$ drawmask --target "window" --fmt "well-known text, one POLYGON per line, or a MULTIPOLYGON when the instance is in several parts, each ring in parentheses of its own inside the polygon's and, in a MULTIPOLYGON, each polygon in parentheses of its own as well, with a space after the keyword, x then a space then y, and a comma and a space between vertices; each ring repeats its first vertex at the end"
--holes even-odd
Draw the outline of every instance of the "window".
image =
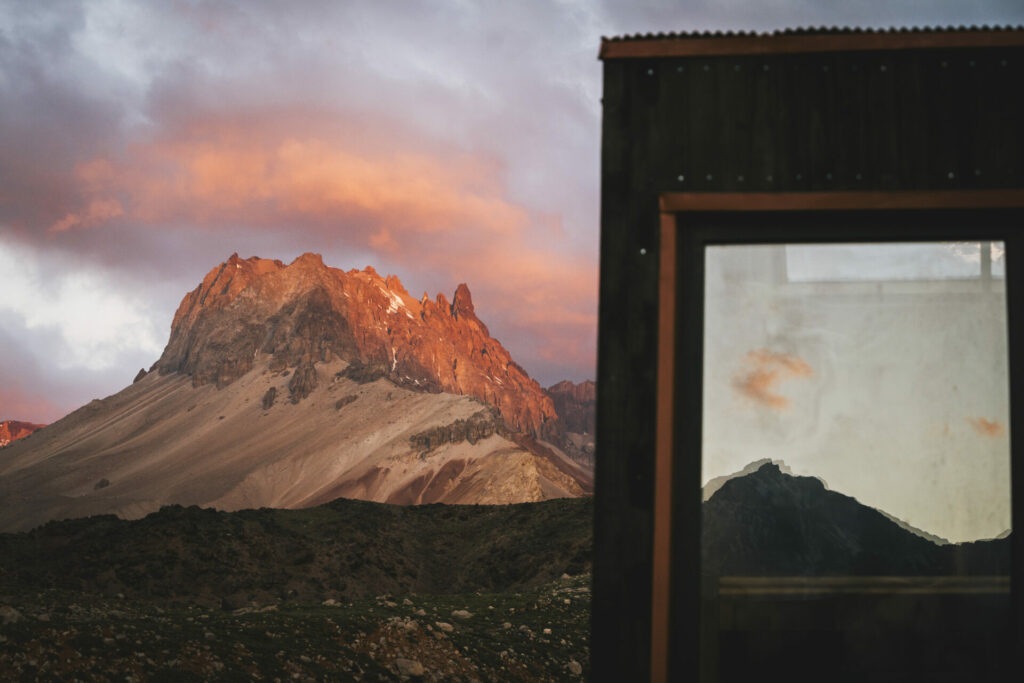
POLYGON ((798 679, 902 680, 921 675, 934 680, 1002 680, 1009 671, 1019 596, 1010 597, 1013 491, 1011 471, 1014 397, 1024 388, 1009 353, 1020 336, 1021 283, 1013 232, 1022 214, 996 208, 929 210, 920 196, 901 210, 873 209, 872 204, 797 212, 801 197, 783 197, 769 210, 703 212, 697 197, 687 211, 663 213, 658 440, 655 510, 671 509, 671 515, 656 513, 651 670, 657 674, 661 654, 670 679, 700 671, 702 681, 744 680, 768 669, 798 679), (660 597, 667 607, 659 614, 659 562, 664 564, 660 597))

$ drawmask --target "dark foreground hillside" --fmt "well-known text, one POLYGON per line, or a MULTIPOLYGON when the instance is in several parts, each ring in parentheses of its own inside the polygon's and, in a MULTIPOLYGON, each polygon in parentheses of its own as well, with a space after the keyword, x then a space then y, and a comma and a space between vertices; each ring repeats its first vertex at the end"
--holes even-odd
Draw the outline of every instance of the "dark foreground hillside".
POLYGON ((498 592, 540 585, 566 574, 575 575, 589 571, 592 540, 592 499, 584 498, 500 506, 397 506, 343 499, 304 510, 258 509, 228 513, 194 507, 167 507, 138 521, 127 521, 107 516, 52 522, 27 533, 0 534, 0 593, 22 592, 52 588, 143 598, 184 598, 204 604, 290 599, 309 600, 349 600, 386 593, 453 593, 482 590, 498 592))
POLYGON ((306 510, 261 509, 229 513, 171 506, 135 522, 108 516, 53 522, 26 533, 0 535, 0 680, 570 680, 587 674, 589 626, 589 577, 592 534, 592 500, 570 499, 505 506, 394 506, 341 499, 306 510))

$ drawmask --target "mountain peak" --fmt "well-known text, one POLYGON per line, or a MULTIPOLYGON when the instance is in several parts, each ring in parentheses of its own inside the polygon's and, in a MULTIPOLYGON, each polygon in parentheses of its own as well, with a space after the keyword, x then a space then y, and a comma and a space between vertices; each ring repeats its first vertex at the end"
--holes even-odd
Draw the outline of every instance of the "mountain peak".
POLYGON ((454 314, 473 315, 475 318, 475 313, 469 288, 465 283, 461 283, 457 287, 453 297, 452 308, 454 314))
MULTIPOLYGON (((425 297, 418 301, 410 296, 396 275, 382 278, 372 266, 347 272, 327 267, 318 253, 304 253, 286 267, 279 261, 253 257, 242 260, 235 254, 209 272, 197 288, 185 296, 176 312, 169 341, 155 367, 163 374, 175 372, 191 375, 194 386, 213 383, 222 388, 248 373, 261 356, 271 356, 271 368, 303 367, 302 376, 315 384, 314 364, 335 358, 384 369, 391 381, 420 390, 470 395, 497 408, 512 429, 538 435, 558 435, 557 416, 551 398, 514 360, 477 317, 468 286, 464 282, 456 288, 451 307, 442 293, 437 295, 437 308, 425 297)), ((292 400, 302 400, 312 387, 300 381, 292 400)))
POLYGON ((812 489, 816 491, 827 490, 824 481, 816 477, 796 475, 781 461, 770 460, 758 466, 753 473, 730 480, 735 482, 745 479, 766 484, 770 486, 801 487, 812 489))
POLYGON ((322 256, 320 254, 311 252, 305 252, 294 260, 289 266, 302 265, 316 267, 324 267, 322 256))
POLYGON ((781 478, 783 474, 780 468, 776 463, 770 461, 760 466, 756 471, 756 474, 763 477, 777 477, 781 478))
POLYGON ((451 309, 451 314, 455 319, 468 322, 473 326, 477 326, 484 336, 489 337, 489 331, 482 321, 476 315, 470 291, 468 287, 464 282, 458 285, 454 294, 451 309))

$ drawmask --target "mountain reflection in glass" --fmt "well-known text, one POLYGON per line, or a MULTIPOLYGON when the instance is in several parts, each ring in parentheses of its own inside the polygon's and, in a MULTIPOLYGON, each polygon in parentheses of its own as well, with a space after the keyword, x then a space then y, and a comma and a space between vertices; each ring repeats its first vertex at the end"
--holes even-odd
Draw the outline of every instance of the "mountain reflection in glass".
POLYGON ((776 668, 781 676, 855 680, 999 680, 1009 642, 1010 486, 1008 364, 1004 252, 1002 242, 711 246, 705 251, 702 484, 702 679, 741 680, 776 668))

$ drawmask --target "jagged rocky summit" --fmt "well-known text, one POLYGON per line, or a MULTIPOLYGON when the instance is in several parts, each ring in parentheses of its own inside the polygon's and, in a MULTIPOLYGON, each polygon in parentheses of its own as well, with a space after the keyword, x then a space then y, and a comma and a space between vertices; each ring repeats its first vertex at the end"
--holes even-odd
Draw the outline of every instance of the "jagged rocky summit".
POLYGON ((279 261, 233 256, 215 269, 179 305, 165 352, 148 372, 140 371, 124 390, 79 408, 27 441, 11 443, 0 460, 0 531, 24 530, 49 520, 108 513, 134 519, 172 503, 232 510, 257 507, 304 508, 341 497, 399 504, 451 503, 504 504, 585 495, 592 491, 592 469, 558 419, 551 398, 519 367, 476 315, 468 287, 460 284, 450 305, 445 297, 413 299, 395 277, 382 278, 372 269, 345 272, 325 266, 319 256, 307 253, 287 266, 279 261))
POLYGON ((552 438, 560 429, 552 399, 511 357, 476 315, 468 286, 460 283, 450 304, 445 296, 412 298, 395 276, 382 277, 371 267, 347 272, 326 266, 318 254, 305 253, 287 266, 277 260, 232 257, 208 273, 201 284, 184 298, 174 316, 169 344, 153 368, 164 374, 175 372, 191 375, 194 386, 213 384, 222 388, 246 374, 260 357, 270 357, 271 369, 293 368, 293 380, 288 384, 290 401, 302 401, 316 385, 315 364, 339 358, 411 389, 473 396, 497 408, 512 430, 552 438))

